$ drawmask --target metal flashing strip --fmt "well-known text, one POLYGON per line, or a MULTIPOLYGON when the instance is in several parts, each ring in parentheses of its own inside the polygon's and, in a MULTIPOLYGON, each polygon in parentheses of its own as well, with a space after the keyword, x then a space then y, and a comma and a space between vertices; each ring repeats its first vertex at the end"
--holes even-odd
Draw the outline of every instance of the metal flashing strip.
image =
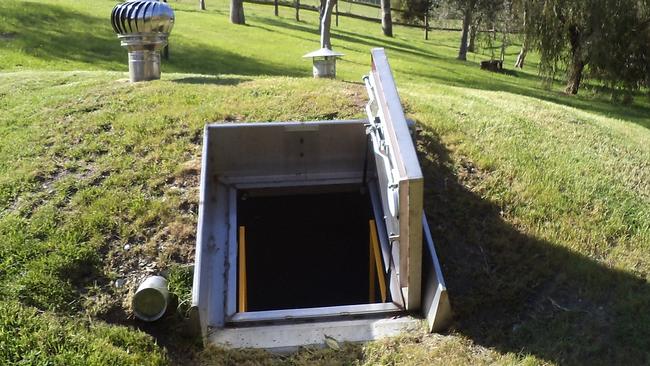
POLYGON ((275 352, 292 352, 303 346, 323 346, 326 339, 332 338, 339 342, 364 342, 398 335, 407 332, 417 331, 421 329, 422 320, 408 316, 396 318, 378 319, 344 320, 294 324, 266 325, 247 327, 215 329, 210 329, 208 336, 209 343, 235 348, 261 348, 275 352))
POLYGON ((425 257, 427 261, 425 264, 430 266, 428 277, 423 279, 424 284, 423 312, 427 320, 430 332, 436 332, 446 329, 452 320, 452 312, 446 286, 431 234, 429 228, 425 213, 423 211, 422 218, 423 230, 426 244, 425 252, 429 255, 425 257))
POLYGON ((238 189, 266 188, 279 187, 319 186, 330 185, 339 185, 346 184, 361 183, 363 176, 361 172, 344 172, 336 174, 311 174, 299 175, 295 174, 279 175, 249 176, 223 176, 218 179, 225 184, 231 185, 238 189))
POLYGON ((277 321, 292 321, 312 319, 319 319, 321 320, 329 318, 366 316, 367 315, 378 315, 385 316, 399 313, 404 311, 393 303, 375 303, 373 304, 366 304, 322 307, 295 309, 288 309, 250 312, 236 313, 227 320, 226 324, 238 324, 277 321))
POLYGON ((348 119, 346 120, 331 120, 309 121, 297 121, 275 122, 247 122, 243 123, 239 122, 227 123, 210 123, 206 125, 206 129, 211 129, 215 128, 219 129, 226 128, 234 128, 236 129, 244 127, 266 127, 283 126, 288 131, 301 131, 305 130, 310 131, 317 131, 319 126, 335 124, 340 125, 350 124, 355 125, 368 123, 367 119, 348 119))

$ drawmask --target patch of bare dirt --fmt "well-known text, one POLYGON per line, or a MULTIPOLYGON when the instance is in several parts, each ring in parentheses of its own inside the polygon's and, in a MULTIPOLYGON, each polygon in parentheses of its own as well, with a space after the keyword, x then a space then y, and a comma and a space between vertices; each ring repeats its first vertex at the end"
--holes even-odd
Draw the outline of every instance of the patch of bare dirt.
MULTIPOLYGON (((116 234, 109 240, 105 271, 116 277, 112 285, 112 289, 117 298, 123 299, 121 306, 128 314, 131 296, 144 279, 152 275, 166 275, 169 267, 175 264, 183 265, 192 263, 194 259, 198 210, 199 179, 200 173, 200 160, 195 158, 181 165, 176 174, 167 178, 163 184, 156 188, 164 192, 173 192, 174 202, 178 202, 177 206, 172 208, 171 218, 164 221, 154 221, 139 234, 131 236, 125 240, 116 234)), ((118 305, 119 300, 115 299, 114 305, 118 305)))
POLYGON ((194 336, 190 334, 187 323, 178 313, 174 298, 163 318, 155 322, 149 323, 135 319, 131 309, 131 300, 139 284, 150 275, 167 275, 170 266, 176 264, 184 265, 192 263, 194 258, 200 170, 201 160, 197 157, 184 163, 174 175, 167 178, 157 189, 166 192, 173 191, 174 202, 178 202, 171 219, 166 222, 154 222, 142 232, 125 241, 115 234, 108 245, 111 250, 106 255, 105 273, 111 273, 117 277, 110 286, 112 297, 98 317, 110 323, 133 326, 153 336, 161 346, 167 350, 171 363, 175 365, 192 365, 197 363, 196 354, 201 348, 194 336))
POLYGON ((366 92, 360 88, 353 88, 355 89, 350 89, 347 94, 348 94, 349 100, 353 101, 352 102, 352 105, 360 110, 364 110, 365 106, 367 102, 368 101, 366 92))

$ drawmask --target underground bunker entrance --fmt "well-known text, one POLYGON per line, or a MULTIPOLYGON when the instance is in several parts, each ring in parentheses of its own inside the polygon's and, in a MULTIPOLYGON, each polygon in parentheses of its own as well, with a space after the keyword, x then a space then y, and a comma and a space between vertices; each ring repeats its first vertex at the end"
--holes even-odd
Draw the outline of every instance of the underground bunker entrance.
POLYGON ((243 258, 238 259, 238 308, 240 312, 276 310, 363 304, 381 302, 377 285, 369 282, 379 280, 371 277, 370 223, 373 218, 370 195, 357 184, 356 187, 326 187, 302 189, 276 189, 239 191, 237 204, 238 240, 241 246, 243 228, 245 241, 245 284, 242 280, 241 264, 243 258), (242 307, 242 300, 247 304, 242 307))

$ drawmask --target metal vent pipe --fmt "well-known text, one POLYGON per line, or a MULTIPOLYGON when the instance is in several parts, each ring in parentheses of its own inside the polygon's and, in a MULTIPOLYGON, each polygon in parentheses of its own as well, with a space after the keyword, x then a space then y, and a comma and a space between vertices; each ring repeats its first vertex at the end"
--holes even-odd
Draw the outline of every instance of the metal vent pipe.
POLYGON ((135 82, 160 79, 160 51, 167 43, 168 37, 173 27, 175 18, 174 12, 168 4, 155 0, 129 0, 114 7, 111 16, 112 26, 121 41, 121 45, 127 48, 129 57, 129 72, 131 82, 135 82))

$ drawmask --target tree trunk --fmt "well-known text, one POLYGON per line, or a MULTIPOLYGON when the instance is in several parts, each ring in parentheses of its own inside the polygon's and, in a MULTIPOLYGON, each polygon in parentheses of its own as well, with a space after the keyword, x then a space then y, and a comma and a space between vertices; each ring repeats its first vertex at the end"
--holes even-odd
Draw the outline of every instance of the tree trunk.
POLYGON ((319 13, 319 34, 322 30, 322 23, 326 8, 326 0, 320 0, 319 13))
POLYGON ((392 28, 391 5, 390 0, 381 0, 382 22, 382 30, 384 35, 389 37, 393 36, 392 28))
POLYGON ((279 7, 278 0, 274 0, 274 14, 275 16, 279 16, 279 7))
POLYGON ((500 56, 499 60, 503 63, 503 62, 505 59, 505 55, 507 44, 507 33, 504 33, 503 36, 501 45, 500 56))
POLYGON ((585 62, 580 59, 578 60, 574 59, 569 67, 569 70, 567 84, 565 89, 565 93, 574 95, 578 93, 578 92, 582 77, 582 74, 585 66, 585 62))
POLYGON ((428 35, 429 27, 429 16, 428 11, 427 11, 424 16, 425 30, 425 40, 427 40, 429 39, 428 35))
POLYGON ((230 17, 231 23, 236 24, 245 24, 245 20, 243 4, 243 0, 231 0, 230 5, 230 17))
POLYGON ((295 0, 295 17, 296 21, 300 22, 299 10, 300 12, 300 0, 295 0))
POLYGON ((522 69, 524 66, 525 58, 527 54, 527 48, 526 39, 525 37, 521 49, 518 55, 514 67, 522 69))
POLYGON ((201 10, 206 10, 205 1, 206 0, 199 0, 200 11, 201 10))
POLYGON ((528 47, 527 41, 528 43, 527 31, 528 33, 527 26, 527 10, 528 9, 524 8, 523 15, 523 26, 524 36, 521 49, 518 55, 514 66, 517 68, 523 69, 526 55, 527 55, 528 47))
POLYGON ((321 24, 321 48, 326 48, 332 50, 331 41, 331 37, 330 33, 332 13, 336 0, 326 0, 324 11, 321 24))
POLYGON ((335 23, 338 28, 339 25, 339 12, 338 1, 336 1, 335 6, 335 23))
POLYGON ((460 45, 459 52, 457 59, 465 61, 466 60, 468 41, 469 26, 470 26, 472 19, 472 9, 467 8, 465 11, 462 28, 462 32, 461 41, 460 45))
POLYGON ((569 27, 569 43, 570 41, 572 55, 571 62, 568 66, 568 73, 567 84, 565 89, 565 93, 574 95, 578 93, 582 77, 583 70, 587 63, 582 53, 581 32, 576 26, 569 27))
POLYGON ((468 52, 475 52, 475 42, 476 30, 476 26, 472 25, 471 25, 469 29, 469 37, 467 49, 468 52))
POLYGON ((467 51, 472 53, 476 52, 475 41, 481 21, 481 17, 478 17, 478 18, 475 23, 470 26, 469 34, 469 38, 467 51))

